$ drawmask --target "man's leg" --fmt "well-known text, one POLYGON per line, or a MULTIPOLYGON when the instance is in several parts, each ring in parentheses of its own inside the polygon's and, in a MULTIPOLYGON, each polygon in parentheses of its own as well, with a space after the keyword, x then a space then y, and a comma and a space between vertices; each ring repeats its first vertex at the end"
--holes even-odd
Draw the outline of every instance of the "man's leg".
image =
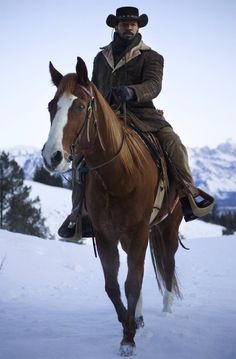
POLYGON ((157 136, 160 143, 163 149, 167 154, 169 158, 171 164, 174 177, 179 197, 182 205, 185 218, 186 221, 200 217, 205 215, 210 212, 213 206, 213 201, 214 201, 212 197, 195 186, 194 183, 189 165, 188 156, 187 151, 185 147, 182 143, 179 137, 173 130, 170 126, 168 126, 161 129, 157 132, 157 136))
POLYGON ((193 183, 193 180, 189 164, 187 151, 185 147, 182 143, 178 135, 174 132, 172 128, 168 126, 163 128, 157 132, 157 136, 162 148, 166 153, 169 158, 171 164, 177 187, 178 193, 180 197, 184 196, 187 192, 191 191, 194 197, 197 193, 198 195, 197 190, 193 183))
MULTIPOLYGON (((59 236, 63 238, 73 239, 77 241, 85 237, 92 237, 92 230, 91 223, 87 215, 82 217, 82 206, 84 197, 85 183, 85 178, 79 178, 80 176, 78 169, 79 162, 83 169, 86 163, 81 163, 82 158, 77 158, 73 161, 72 172, 72 210, 65 220, 61 226, 58 231, 59 236)), ((86 177, 86 174, 82 175, 86 177)))
POLYGON ((73 161, 72 168, 72 210, 58 230, 58 235, 63 238, 70 238, 75 237, 76 227, 77 227, 78 231, 78 235, 77 236, 80 240, 82 236, 81 231, 81 216, 79 215, 80 209, 80 204, 82 200, 83 194, 83 185, 79 183, 78 179, 77 168, 82 159, 81 157, 79 158, 76 157, 73 161))

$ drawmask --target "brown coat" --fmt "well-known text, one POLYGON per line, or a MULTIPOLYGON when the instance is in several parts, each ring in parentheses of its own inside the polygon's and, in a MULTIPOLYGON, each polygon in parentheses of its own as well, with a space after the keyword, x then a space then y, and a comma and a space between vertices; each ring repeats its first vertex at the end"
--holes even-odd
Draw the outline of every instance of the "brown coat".
POLYGON ((124 57, 120 60, 114 68, 114 63, 111 44, 103 48, 97 55, 94 60, 93 75, 92 80, 109 103, 109 97, 112 87, 123 85, 126 85, 132 88, 135 92, 136 96, 136 100, 127 103, 127 110, 133 112, 139 119, 136 124, 142 131, 155 131, 166 126, 170 126, 169 124, 155 107, 152 100, 160 93, 162 86, 162 81, 164 60, 162 56, 143 43, 142 39, 139 44, 126 53, 124 57))

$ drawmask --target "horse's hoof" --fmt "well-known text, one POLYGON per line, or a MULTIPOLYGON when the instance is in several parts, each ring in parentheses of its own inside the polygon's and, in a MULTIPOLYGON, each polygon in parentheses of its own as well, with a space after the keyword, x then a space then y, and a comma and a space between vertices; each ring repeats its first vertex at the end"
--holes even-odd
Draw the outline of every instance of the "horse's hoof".
POLYGON ((136 328, 137 329, 143 328, 144 326, 144 321, 143 316, 138 316, 140 317, 135 318, 136 328))
POLYGON ((124 357, 127 357, 135 355, 135 343, 121 343, 120 348, 120 352, 119 350, 120 356, 124 357))

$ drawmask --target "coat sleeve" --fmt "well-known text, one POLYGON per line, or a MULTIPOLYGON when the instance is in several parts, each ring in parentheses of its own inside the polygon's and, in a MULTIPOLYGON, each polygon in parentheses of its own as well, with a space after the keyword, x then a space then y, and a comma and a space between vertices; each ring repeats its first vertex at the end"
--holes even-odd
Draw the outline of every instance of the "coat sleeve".
POLYGON ((145 51, 145 57, 143 65, 142 74, 142 82, 139 84, 129 86, 134 90, 136 97, 136 102, 146 102, 151 100, 158 96, 161 91, 162 87, 163 70, 164 64, 164 60, 161 55, 154 51, 145 51))

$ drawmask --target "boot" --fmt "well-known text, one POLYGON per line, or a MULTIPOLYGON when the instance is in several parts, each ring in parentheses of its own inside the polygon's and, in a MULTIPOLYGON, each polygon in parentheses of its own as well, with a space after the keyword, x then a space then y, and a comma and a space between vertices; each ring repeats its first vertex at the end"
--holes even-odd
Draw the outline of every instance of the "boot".
POLYGON ((189 192, 186 196, 181 197, 180 200, 183 212, 184 218, 186 222, 202 217, 210 213, 212 210, 214 206, 214 198, 205 192, 198 188, 195 188, 195 191, 193 191, 189 192))
POLYGON ((58 234, 61 238, 65 238, 67 240, 79 241, 81 238, 89 238, 93 236, 93 231, 91 222, 88 216, 78 216, 76 220, 72 220, 71 215, 69 215, 58 230, 58 234))

